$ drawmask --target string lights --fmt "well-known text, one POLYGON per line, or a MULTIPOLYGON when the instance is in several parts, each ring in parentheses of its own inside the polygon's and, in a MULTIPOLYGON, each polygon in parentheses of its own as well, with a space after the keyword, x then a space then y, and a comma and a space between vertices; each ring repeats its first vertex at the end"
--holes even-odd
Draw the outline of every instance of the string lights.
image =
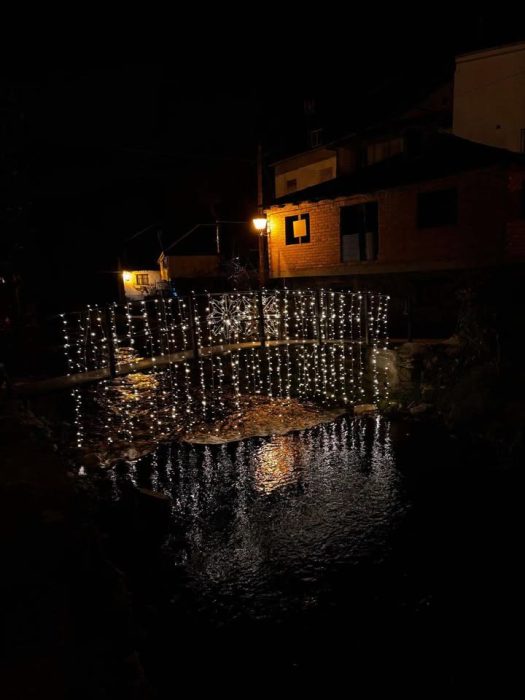
MULTIPOLYGON (((218 295, 191 293, 189 298, 142 300, 119 305, 114 303, 105 308, 93 305, 76 315, 60 315, 67 375, 79 375, 93 370, 104 371, 98 382, 98 397, 113 410, 107 412, 103 429, 109 444, 117 440, 134 441, 147 423, 150 439, 163 440, 180 429, 191 431, 198 420, 218 423, 218 418, 226 415, 229 405, 233 407, 233 425, 239 425, 242 393, 288 398, 295 396, 303 400, 317 400, 326 405, 363 403, 367 397, 366 387, 370 387, 370 399, 376 404, 389 397, 388 368, 383 353, 388 343, 388 296, 379 293, 324 290, 264 290, 258 302, 256 292, 236 292, 218 295), (133 366, 142 358, 150 367, 150 374, 133 373, 133 366), (261 328, 260 307, 265 346, 255 347, 261 328), (131 378, 149 377, 146 383, 131 378), (115 370, 120 376, 112 380, 115 370)), ((77 447, 85 445, 85 392, 76 386, 71 390, 77 447)))

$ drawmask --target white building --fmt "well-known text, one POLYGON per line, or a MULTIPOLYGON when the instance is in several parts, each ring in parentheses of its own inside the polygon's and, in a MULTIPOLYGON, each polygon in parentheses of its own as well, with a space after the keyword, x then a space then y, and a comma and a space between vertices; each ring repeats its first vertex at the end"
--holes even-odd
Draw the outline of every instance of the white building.
POLYGON ((132 271, 123 271, 122 276, 125 296, 128 301, 141 300, 156 295, 164 284, 161 279, 160 271, 156 270, 134 270, 132 271))
POLYGON ((454 86, 453 133, 469 140, 517 152, 525 152, 525 42, 513 44, 464 54, 457 57, 454 86))

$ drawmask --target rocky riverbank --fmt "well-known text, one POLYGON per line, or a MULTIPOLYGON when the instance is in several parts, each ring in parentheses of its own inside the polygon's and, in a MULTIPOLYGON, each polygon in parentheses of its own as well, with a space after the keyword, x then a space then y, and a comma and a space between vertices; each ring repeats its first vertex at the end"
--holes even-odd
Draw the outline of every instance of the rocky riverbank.
POLYGON ((69 472, 48 424, 15 402, 3 400, 0 404, 0 441, 2 456, 0 470, 0 540, 3 556, 0 611, 3 633, 2 696, 7 698, 116 697, 140 699, 151 698, 135 643, 136 630, 130 593, 124 575, 113 563, 105 550, 104 535, 93 512, 94 497, 78 486, 77 476, 69 472))
POLYGON ((525 374, 519 362, 506 363, 496 356, 476 357, 469 343, 458 335, 444 341, 405 343, 389 354, 392 364, 392 402, 383 408, 386 415, 401 415, 419 420, 435 420, 443 423, 450 432, 492 450, 501 462, 514 462, 522 457, 525 447, 525 402, 524 398, 525 374))

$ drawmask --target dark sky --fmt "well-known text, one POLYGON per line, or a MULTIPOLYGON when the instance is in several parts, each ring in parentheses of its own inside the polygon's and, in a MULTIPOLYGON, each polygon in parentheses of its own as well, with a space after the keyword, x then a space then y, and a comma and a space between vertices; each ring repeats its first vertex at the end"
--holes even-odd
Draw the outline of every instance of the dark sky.
MULTIPOLYGON (((404 93, 451 72, 455 52, 519 39, 520 22, 477 12, 474 16, 439 4, 403 14, 397 7, 388 14, 375 8, 344 18, 320 8, 303 9, 300 21, 268 6, 258 8, 267 18, 262 24, 239 15, 216 24, 183 16, 131 31, 125 26, 104 32, 85 26, 81 17, 60 19, 70 23, 64 31, 19 21, 4 44, 0 75, 1 218, 3 249, 1 259, 24 269, 26 293, 46 300, 50 309, 113 296, 118 256, 127 264, 153 267, 162 244, 167 245, 197 223, 217 219, 249 220, 256 203, 256 143, 261 136, 267 160, 301 145, 307 131, 302 107, 305 96, 316 98, 321 120, 351 122, 375 100, 379 108, 391 109, 404 93), (126 244, 137 231, 150 226, 143 235, 126 244)), ((227 254, 244 254, 253 244, 248 227, 237 226, 224 229, 227 254)), ((210 248, 209 234, 204 230, 188 239, 185 251, 210 248)))

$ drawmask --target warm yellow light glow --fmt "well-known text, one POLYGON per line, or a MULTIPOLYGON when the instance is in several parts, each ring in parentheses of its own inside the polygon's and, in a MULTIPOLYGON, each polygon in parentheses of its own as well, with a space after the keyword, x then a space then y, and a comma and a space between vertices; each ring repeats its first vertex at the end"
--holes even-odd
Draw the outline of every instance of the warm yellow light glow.
POLYGON ((265 230, 267 225, 267 221, 266 217, 257 217, 253 219, 253 223, 254 227, 257 231, 261 232, 265 230))
POLYGON ((132 276, 131 272, 127 271, 123 271, 122 274, 122 275, 124 282, 128 282, 131 280, 132 276))
POLYGON ((293 470, 298 460, 298 444, 294 437, 290 435, 274 436, 270 442, 266 443, 257 451, 255 462, 255 485, 258 490, 267 493, 293 482, 299 475, 293 470))

